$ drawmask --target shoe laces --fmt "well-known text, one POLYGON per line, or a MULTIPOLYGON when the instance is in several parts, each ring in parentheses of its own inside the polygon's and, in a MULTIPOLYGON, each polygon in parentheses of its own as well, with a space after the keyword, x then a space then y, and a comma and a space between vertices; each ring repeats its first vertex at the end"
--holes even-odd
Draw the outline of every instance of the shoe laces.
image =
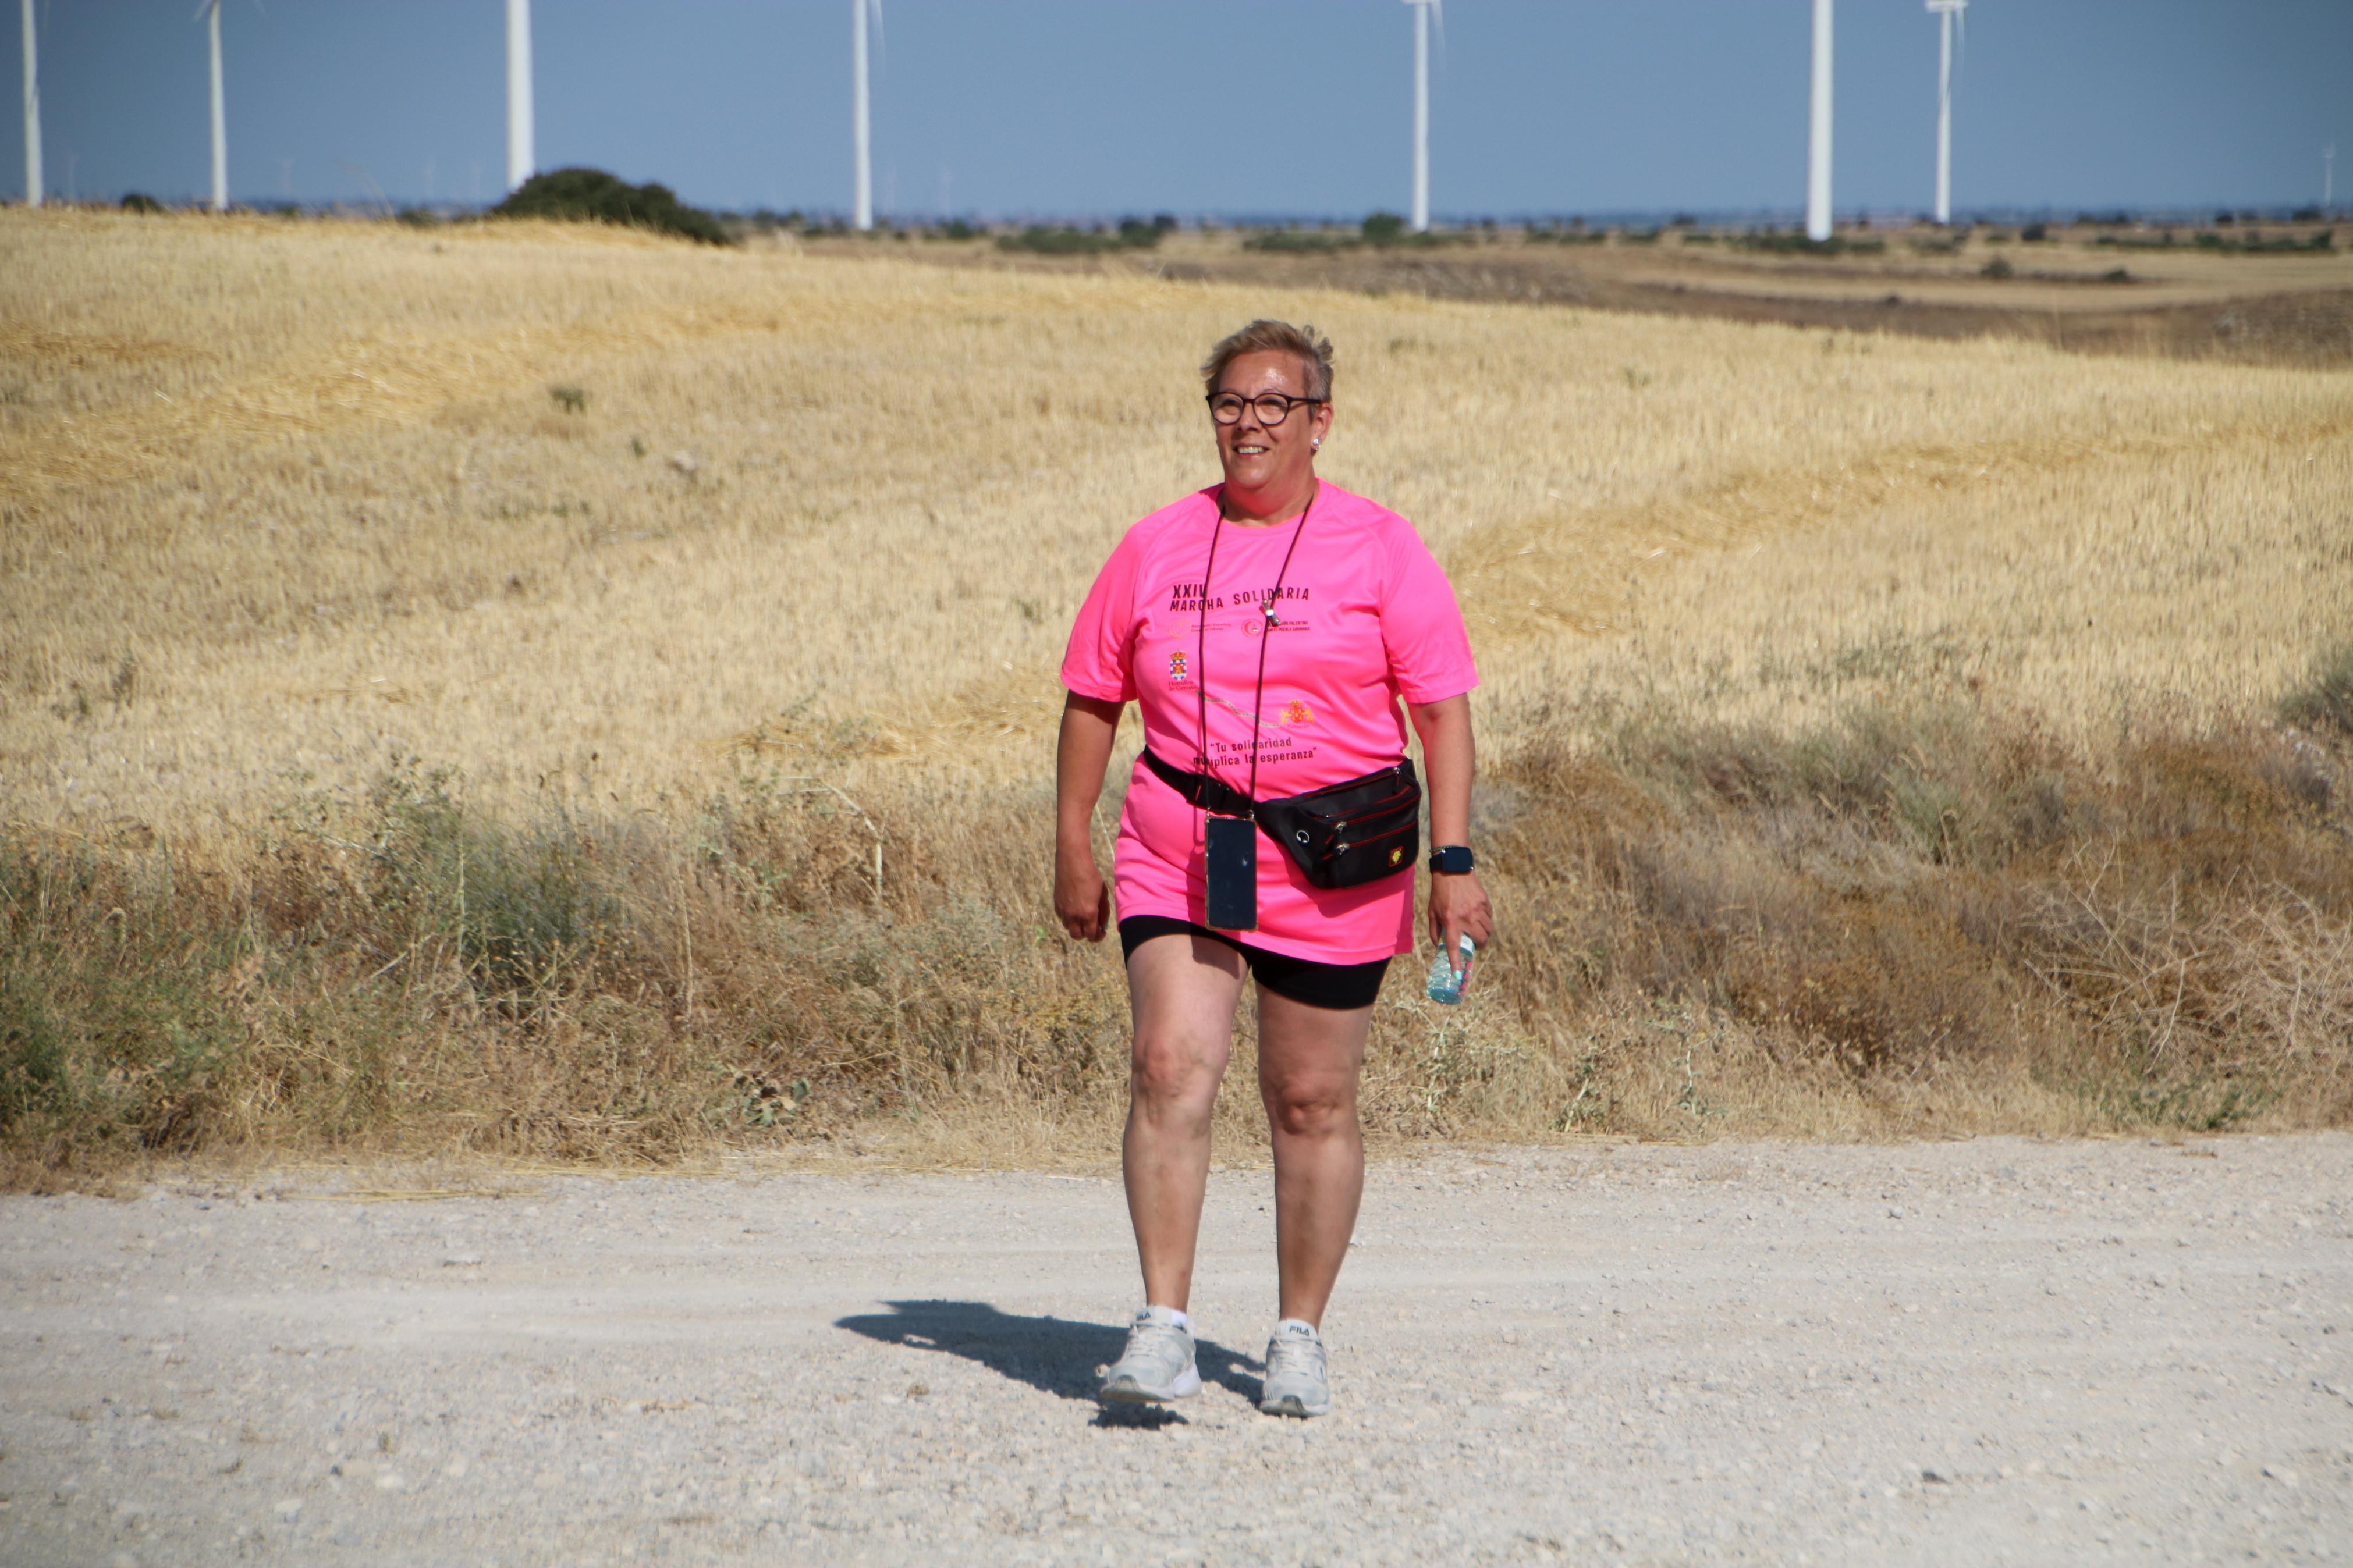
POLYGON ((1182 1356, 1187 1349, 1187 1331, 1175 1323, 1158 1321, 1140 1315, 1131 1324, 1123 1360, 1143 1353, 1170 1353, 1182 1356))
POLYGON ((1267 1355, 1266 1376, 1271 1379, 1296 1368, 1322 1373, 1325 1361, 1324 1348, 1319 1337, 1311 1331, 1303 1331, 1286 1326, 1278 1330, 1271 1340, 1267 1355))

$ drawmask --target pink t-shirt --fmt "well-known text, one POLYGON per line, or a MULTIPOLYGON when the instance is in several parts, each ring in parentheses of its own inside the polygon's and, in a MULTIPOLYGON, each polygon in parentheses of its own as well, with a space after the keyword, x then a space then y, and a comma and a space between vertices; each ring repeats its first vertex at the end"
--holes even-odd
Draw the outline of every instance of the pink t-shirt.
MULTIPOLYGON (((1252 528, 1221 521, 1214 486, 1134 523, 1111 555, 1077 616, 1060 672, 1074 694, 1107 701, 1138 701, 1150 750, 1179 769, 1208 772, 1238 789, 1250 790, 1253 700, 1263 639, 1264 686, 1256 701, 1258 799, 1293 795, 1369 773, 1405 756, 1408 726, 1398 699, 1427 703, 1465 693, 1478 683, 1464 625, 1450 584, 1409 523, 1386 508, 1322 482, 1284 573, 1282 566, 1297 523, 1252 528), (1282 572, 1277 626, 1262 637, 1263 608, 1282 572), (1205 689, 1208 768, 1198 766, 1205 689), (1203 583, 1213 531, 1218 531, 1214 581, 1203 583)), ((1238 940, 1273 952, 1336 964, 1369 962, 1412 951, 1413 873, 1347 889, 1315 889, 1280 846, 1261 835, 1258 858, 1258 927, 1238 940)), ((1114 887, 1119 916, 1158 915, 1206 924, 1201 813, 1137 761, 1131 778, 1115 851, 1114 887)))

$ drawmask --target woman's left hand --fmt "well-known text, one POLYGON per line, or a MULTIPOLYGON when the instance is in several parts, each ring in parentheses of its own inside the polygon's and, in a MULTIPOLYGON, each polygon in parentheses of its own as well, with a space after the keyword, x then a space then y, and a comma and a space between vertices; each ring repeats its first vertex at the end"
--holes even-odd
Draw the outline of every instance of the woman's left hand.
POLYGON ((1429 905, 1430 932, 1440 950, 1451 955, 1458 952, 1457 936, 1466 934, 1482 949, 1489 944, 1493 928, 1491 906, 1475 872, 1455 874, 1433 873, 1429 905))

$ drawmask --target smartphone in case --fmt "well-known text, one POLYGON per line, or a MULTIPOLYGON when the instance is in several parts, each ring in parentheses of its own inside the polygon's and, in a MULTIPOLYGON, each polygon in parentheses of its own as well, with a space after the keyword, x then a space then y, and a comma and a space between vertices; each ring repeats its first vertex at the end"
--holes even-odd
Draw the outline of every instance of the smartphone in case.
POLYGON ((1205 864, 1207 886, 1207 924, 1215 929, 1229 931, 1254 931, 1256 924, 1256 881, 1257 825, 1248 819, 1210 815, 1205 818, 1205 864))

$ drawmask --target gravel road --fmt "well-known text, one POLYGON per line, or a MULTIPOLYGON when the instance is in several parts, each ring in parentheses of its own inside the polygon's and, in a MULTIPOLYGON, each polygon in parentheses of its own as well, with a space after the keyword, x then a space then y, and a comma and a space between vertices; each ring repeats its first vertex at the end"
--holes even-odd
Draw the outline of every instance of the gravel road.
POLYGON ((138 1201, 0 1199, 0 1558, 10 1563, 1138 1563, 2353 1561, 2353 1138, 2335 1135, 2161 1144, 1985 1141, 1883 1147, 1632 1146, 1444 1153, 1377 1164, 1331 1321, 1336 1413, 1313 1424, 1260 1416, 1251 1401, 1273 1298, 1266 1173, 1215 1176, 1196 1310, 1208 1389, 1174 1418, 1106 1420, 1088 1396, 1135 1295, 1116 1181, 1043 1175, 772 1174, 744 1179, 548 1180, 412 1202, 331 1175, 154 1193, 138 1201))

